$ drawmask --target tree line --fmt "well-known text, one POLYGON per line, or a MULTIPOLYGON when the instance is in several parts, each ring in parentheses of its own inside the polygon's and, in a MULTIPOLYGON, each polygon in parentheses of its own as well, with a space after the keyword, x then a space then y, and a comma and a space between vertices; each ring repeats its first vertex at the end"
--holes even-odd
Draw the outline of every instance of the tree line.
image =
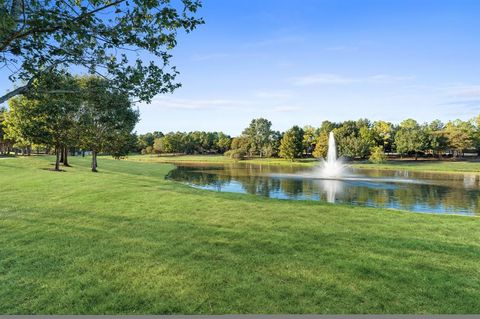
POLYGON ((395 154, 401 156, 412 156, 416 159, 420 156, 430 156, 440 158, 444 156, 462 157, 466 151, 474 151, 480 157, 480 115, 475 118, 465 121, 455 120, 444 123, 438 119, 428 123, 420 123, 413 119, 407 119, 398 124, 380 120, 373 122, 367 119, 351 120, 340 122, 323 121, 319 127, 307 126, 303 127, 295 126, 284 132, 272 130, 272 123, 264 118, 253 119, 240 135, 233 138, 221 132, 172 132, 165 134, 159 132, 149 133, 138 136, 137 149, 145 154, 179 153, 190 154, 212 154, 222 153, 231 158, 240 159, 251 157, 280 157, 292 160, 297 158, 310 157, 320 158, 325 157, 328 149, 328 137, 330 132, 334 133, 336 137, 339 156, 349 159, 369 159, 375 162, 380 162, 386 159, 386 154, 395 154))
POLYGON ((136 143, 136 137, 131 133, 139 119, 139 112, 133 109, 130 99, 125 93, 112 88, 109 81, 99 77, 91 76, 75 77, 57 72, 53 72, 38 77, 34 80, 32 93, 23 95, 10 99, 8 104, 9 108, 0 110, 0 152, 8 154, 13 149, 23 149, 28 155, 33 147, 44 148, 47 153, 53 152, 56 156, 54 170, 60 170, 60 163, 68 167, 68 155, 72 149, 76 149, 91 152, 92 156, 91 170, 96 172, 98 167, 97 156, 100 152, 106 152, 118 158, 127 154, 136 143))

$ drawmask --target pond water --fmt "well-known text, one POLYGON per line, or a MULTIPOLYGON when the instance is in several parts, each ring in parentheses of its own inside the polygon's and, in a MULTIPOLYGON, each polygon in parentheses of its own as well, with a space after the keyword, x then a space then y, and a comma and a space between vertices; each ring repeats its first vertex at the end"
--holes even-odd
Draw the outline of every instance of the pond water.
POLYGON ((178 165, 166 178, 181 182, 197 188, 215 191, 253 194, 278 199, 310 200, 399 209, 415 212, 472 215, 480 215, 480 179, 478 175, 470 174, 455 174, 376 170, 356 169, 348 169, 345 175, 338 179, 329 179, 321 178, 318 169, 244 164, 243 163, 220 165, 178 165))

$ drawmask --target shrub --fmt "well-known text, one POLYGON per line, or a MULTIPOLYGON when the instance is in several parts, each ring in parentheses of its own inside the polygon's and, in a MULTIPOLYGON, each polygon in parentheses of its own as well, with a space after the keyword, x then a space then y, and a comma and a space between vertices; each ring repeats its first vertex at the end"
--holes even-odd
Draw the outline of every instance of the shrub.
POLYGON ((224 156, 228 157, 232 159, 236 159, 238 160, 243 159, 245 158, 246 154, 243 150, 239 149, 233 149, 235 150, 230 150, 224 153, 224 156))
POLYGON ((378 164, 385 162, 386 158, 386 156, 385 154, 382 146, 376 146, 371 148, 371 154, 369 158, 369 161, 373 163, 378 164))

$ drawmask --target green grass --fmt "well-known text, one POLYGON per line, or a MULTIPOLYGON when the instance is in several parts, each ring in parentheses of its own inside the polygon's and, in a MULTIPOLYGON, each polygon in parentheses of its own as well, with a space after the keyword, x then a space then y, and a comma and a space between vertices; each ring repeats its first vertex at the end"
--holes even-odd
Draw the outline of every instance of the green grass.
MULTIPOLYGON (((313 166, 318 165, 318 160, 312 158, 302 159, 298 159, 294 161, 287 160, 280 158, 260 158, 237 161, 228 158, 221 155, 193 155, 171 156, 143 155, 128 156, 129 161, 166 163, 192 163, 221 164, 238 162, 243 163, 265 165, 298 166, 313 166)), ((480 162, 455 161, 447 160, 443 161, 427 160, 412 161, 400 160, 391 160, 381 164, 374 164, 367 161, 357 162, 350 162, 346 164, 352 167, 391 170, 406 170, 430 172, 461 173, 466 172, 480 174, 480 162)))
POLYGON ((383 164, 362 163, 354 164, 353 167, 364 168, 376 169, 397 170, 407 170, 414 171, 433 172, 456 173, 471 173, 480 174, 480 162, 448 161, 433 161, 389 161, 383 164))
POLYGON ((165 180, 164 176, 173 166, 166 164, 107 160, 100 159, 100 174, 88 172, 89 159, 71 158, 72 167, 61 173, 49 171, 51 158, 0 158, 0 314, 167 314, 286 313, 480 313, 480 219, 472 217, 430 215, 378 209, 325 204, 316 202, 272 200, 256 196, 202 191, 165 180))
POLYGON ((231 159, 222 155, 187 155, 169 156, 147 155, 135 155, 127 157, 129 161, 143 162, 168 163, 191 163, 214 164, 239 163, 243 163, 265 165, 297 166, 313 166, 318 164, 318 160, 312 158, 304 159, 298 159, 294 161, 287 160, 280 158, 260 158, 241 160, 237 160, 231 159))

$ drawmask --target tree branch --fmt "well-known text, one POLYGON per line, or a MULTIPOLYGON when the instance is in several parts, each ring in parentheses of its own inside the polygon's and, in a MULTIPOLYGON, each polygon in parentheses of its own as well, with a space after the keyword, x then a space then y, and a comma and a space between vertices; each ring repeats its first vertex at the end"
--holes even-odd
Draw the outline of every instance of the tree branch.
MULTIPOLYGON (((9 44, 13 41, 17 39, 26 37, 32 34, 39 33, 44 33, 53 32, 61 29, 66 26, 64 22, 59 24, 48 27, 35 29, 35 28, 27 30, 23 32, 18 32, 13 34, 8 38, 2 41, 0 47, 0 52, 5 51, 9 44)), ((72 23, 76 22, 108 8, 119 4, 127 0, 118 0, 93 10, 80 15, 66 22, 72 23)))

